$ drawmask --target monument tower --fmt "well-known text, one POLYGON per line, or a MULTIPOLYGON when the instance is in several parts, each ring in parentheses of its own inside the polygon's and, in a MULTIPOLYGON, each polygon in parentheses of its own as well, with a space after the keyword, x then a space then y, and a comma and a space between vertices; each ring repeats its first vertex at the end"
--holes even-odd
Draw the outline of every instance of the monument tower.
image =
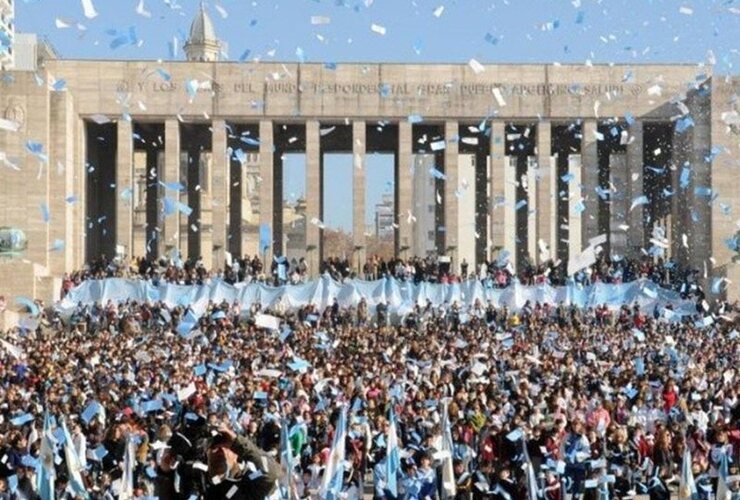
POLYGON ((217 39, 213 23, 206 11, 204 2, 201 2, 200 8, 191 25, 189 37, 184 46, 185 53, 188 61, 199 62, 213 62, 220 60, 221 46, 221 42, 217 39))

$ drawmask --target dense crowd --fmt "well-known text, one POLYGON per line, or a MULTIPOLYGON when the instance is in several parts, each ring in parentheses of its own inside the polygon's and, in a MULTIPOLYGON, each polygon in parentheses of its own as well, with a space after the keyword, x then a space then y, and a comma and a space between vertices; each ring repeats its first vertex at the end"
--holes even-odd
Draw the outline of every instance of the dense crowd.
MULTIPOLYGON (((353 266, 347 258, 329 258, 322 263, 321 273, 328 273, 336 280, 341 281, 350 278, 359 278, 371 280, 392 276, 400 280, 424 281, 442 283, 458 282, 469 279, 479 279, 489 287, 502 288, 509 286, 515 277, 523 285, 549 284, 555 286, 568 283, 567 262, 551 260, 537 266, 525 258, 516 274, 507 260, 491 260, 472 266, 463 258, 459 265, 459 270, 452 269, 448 260, 437 256, 385 259, 372 255, 363 265, 361 274, 353 266)), ((599 282, 616 284, 646 278, 666 288, 684 292, 699 282, 699 272, 668 259, 645 256, 638 259, 602 255, 590 266, 576 273, 572 278, 574 282, 585 285, 599 282)))
POLYGON ((242 310, 238 303, 211 303, 193 331, 179 329, 188 312, 185 305, 167 308, 163 303, 79 304, 66 318, 50 307, 0 339, 0 499, 36 498, 51 473, 58 498, 128 498, 332 498, 323 474, 342 449, 344 473, 330 486, 349 499, 371 491, 375 498, 526 498, 534 490, 553 500, 570 491, 586 498, 623 498, 638 494, 665 499, 685 485, 687 461, 700 498, 711 498, 724 488, 737 488, 737 467, 740 451, 738 368, 740 340, 731 310, 702 328, 699 315, 677 323, 629 304, 618 310, 530 304, 517 312, 478 303, 469 309, 417 307, 396 326, 389 326, 387 306, 369 307, 364 300, 352 308, 306 306, 293 311, 282 308, 242 310), (265 328, 260 318, 277 319, 280 324, 265 328), (346 411, 347 426, 337 423, 346 411))
MULTIPOLYGON (((679 264, 673 260, 646 256, 639 259, 617 258, 601 255, 594 264, 580 271, 570 278, 567 275, 567 263, 551 261, 535 266, 528 259, 524 260, 517 274, 506 259, 485 261, 473 268, 464 258, 459 264, 459 271, 451 268, 449 261, 436 256, 384 259, 378 256, 368 257, 360 273, 347 258, 329 257, 321 262, 319 272, 341 282, 350 279, 376 280, 385 277, 392 277, 404 281, 443 283, 452 283, 476 278, 490 288, 503 288, 509 286, 515 278, 523 285, 549 284, 555 286, 563 285, 571 281, 583 285, 595 283, 625 283, 644 277, 665 288, 677 291, 686 296, 703 299, 705 294, 701 288, 699 271, 679 264)), ((202 284, 214 277, 230 284, 255 281, 276 285, 306 283, 311 272, 305 258, 276 257, 267 268, 258 255, 229 259, 221 269, 208 270, 201 257, 184 260, 171 255, 157 259, 139 258, 127 259, 102 257, 90 263, 83 269, 64 276, 62 295, 85 280, 118 277, 149 279, 155 283, 165 282, 187 285, 202 284)))

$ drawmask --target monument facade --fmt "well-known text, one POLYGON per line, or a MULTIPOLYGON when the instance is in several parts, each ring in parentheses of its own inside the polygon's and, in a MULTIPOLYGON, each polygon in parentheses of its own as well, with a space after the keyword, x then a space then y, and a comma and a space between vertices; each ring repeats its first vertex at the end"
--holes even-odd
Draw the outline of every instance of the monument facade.
MULTIPOLYGON (((206 13, 200 13, 187 43, 191 61, 114 61, 51 59, 35 71, 6 71, 0 83, 0 112, 16 129, 0 129, 2 166, 0 226, 19 227, 28 237, 27 259, 57 277, 100 255, 163 256, 177 249, 184 258, 202 256, 208 266, 221 267, 228 255, 263 253, 268 257, 285 252, 284 225, 300 217, 305 228, 305 256, 315 273, 322 257, 323 173, 325 154, 340 152, 352 155, 353 260, 358 265, 365 259, 366 156, 378 152, 394 155, 394 207, 395 253, 406 257, 419 248, 473 264, 507 252, 512 263, 572 258, 597 238, 604 238, 603 251, 633 257, 651 249, 702 270, 706 278, 734 278, 733 250, 728 243, 737 230, 739 189, 736 181, 738 144, 737 109, 738 80, 711 74, 711 68, 692 65, 583 65, 551 64, 483 65, 483 70, 462 64, 393 64, 243 63, 218 61, 220 48, 206 13), (304 153, 306 195, 300 213, 287 214, 283 202, 284 154, 304 153), (424 183, 433 200, 414 200, 419 183, 424 183), (269 244, 261 248, 260 227, 269 229, 269 244), (421 220, 432 229, 416 231, 421 220)), ((720 287, 737 297, 737 279, 720 287)))

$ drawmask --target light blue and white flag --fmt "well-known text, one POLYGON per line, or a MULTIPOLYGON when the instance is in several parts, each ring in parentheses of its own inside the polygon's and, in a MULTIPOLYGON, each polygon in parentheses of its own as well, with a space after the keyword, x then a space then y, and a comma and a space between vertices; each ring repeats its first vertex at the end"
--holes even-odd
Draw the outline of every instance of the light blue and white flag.
POLYGON ((525 460, 527 491, 527 500, 538 500, 540 497, 539 490, 534 470, 528 451, 526 441, 524 438, 522 441, 524 459, 525 460))
POLYGON ((389 427, 388 436, 386 442, 386 456, 385 463, 386 469, 385 473, 386 477, 386 489, 390 495, 394 498, 398 496, 398 475, 400 471, 400 449, 398 439, 396 417, 392 406, 389 417, 389 427))
POLYGON ((281 498, 287 500, 291 500, 295 498, 294 489, 294 459, 289 436, 289 423, 287 419, 283 419, 281 427, 280 440, 280 460, 283 471, 279 486, 281 498))
POLYGON ((699 499, 698 491, 693 474, 691 454, 687 446, 684 452, 682 460, 682 464, 679 491, 678 495, 680 499, 697 500, 699 499))
POLYGON ((54 466, 55 458, 55 440, 52 434, 51 427, 51 418, 46 411, 44 417, 43 434, 42 432, 37 475, 37 491, 41 500, 53 500, 55 496, 55 470, 54 466))
POLYGON ((328 500, 335 500, 339 498, 343 487, 345 467, 345 450, 347 434, 347 405, 343 405, 335 430, 333 442, 330 455, 326 464, 322 482, 319 492, 319 497, 328 500))
POLYGON ((132 435, 128 435, 126 439, 126 447, 124 455, 123 472, 121 479, 121 484, 118 497, 119 500, 130 500, 134 498, 134 474, 136 447, 132 435))
POLYGON ((717 492, 716 496, 717 500, 724 500, 733 498, 727 479, 729 475, 728 459, 726 450, 721 455, 718 471, 718 475, 717 492))
POLYGON ((73 441, 66 425, 65 419, 61 419, 61 426, 63 430, 64 440, 64 451, 69 480, 67 488, 76 498, 89 499, 81 474, 83 469, 80 458, 77 453, 73 441))
POLYGON ((442 429, 443 433, 442 438, 441 452, 443 456, 442 461, 442 499, 456 497, 456 484, 453 466, 453 444, 448 409, 449 400, 445 399, 442 403, 442 429))

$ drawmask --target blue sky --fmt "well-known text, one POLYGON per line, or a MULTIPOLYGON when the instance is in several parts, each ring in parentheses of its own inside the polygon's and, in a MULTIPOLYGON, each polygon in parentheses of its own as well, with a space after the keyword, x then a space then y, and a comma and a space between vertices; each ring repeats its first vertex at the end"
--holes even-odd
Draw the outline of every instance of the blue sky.
MULTIPOLYGON (((740 62, 740 0, 275 0, 208 0, 206 4, 220 37, 228 43, 230 59, 297 61, 296 51, 300 48, 308 61, 339 63, 353 61, 382 62, 468 62, 472 57, 482 62, 549 62, 592 63, 707 62, 709 50, 716 61, 715 73, 737 73, 740 62), (382 36, 370 28, 374 23, 386 29, 382 36)), ((171 59, 173 39, 182 44, 200 0, 143 0, 143 10, 138 8, 142 0, 90 0, 99 14, 90 20, 84 16, 82 0, 16 0, 16 30, 46 35, 63 57, 107 59, 171 59), (128 33, 133 26, 138 43, 110 48, 118 33, 128 33)), ((338 208, 350 206, 351 190, 341 181, 327 187, 325 222, 333 227, 351 228, 351 211, 338 208)), ((368 207, 374 206, 391 180, 392 158, 372 158, 368 164, 368 207)), ((328 163, 327 168, 336 169, 337 179, 351 178, 351 165, 339 158, 328 163)), ((299 180, 286 187, 286 195, 304 190, 304 184, 299 180)), ((301 162, 293 157, 290 164, 302 169, 301 162)))

